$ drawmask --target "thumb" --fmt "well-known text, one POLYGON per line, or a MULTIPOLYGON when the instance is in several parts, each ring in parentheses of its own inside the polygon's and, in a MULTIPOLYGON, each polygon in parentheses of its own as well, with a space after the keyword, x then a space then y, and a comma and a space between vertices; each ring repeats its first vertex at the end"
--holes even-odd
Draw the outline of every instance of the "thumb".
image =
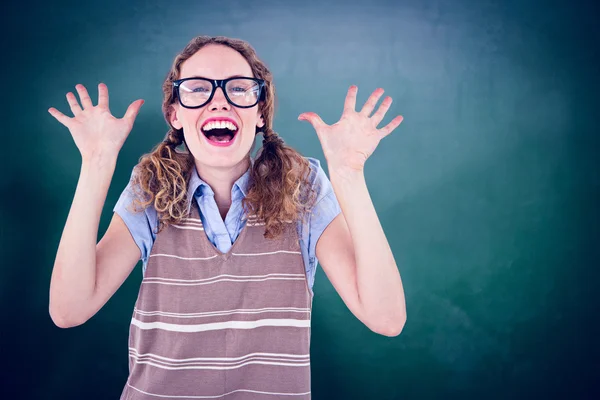
POLYGON ((298 120, 305 120, 311 123, 315 129, 319 128, 324 125, 325 125, 321 118, 315 113, 311 112, 306 112, 308 113, 303 113, 299 115, 298 120))
POLYGON ((144 100, 140 99, 139 99, 130 104, 123 118, 124 119, 128 120, 132 125, 141 107, 144 103, 144 100))

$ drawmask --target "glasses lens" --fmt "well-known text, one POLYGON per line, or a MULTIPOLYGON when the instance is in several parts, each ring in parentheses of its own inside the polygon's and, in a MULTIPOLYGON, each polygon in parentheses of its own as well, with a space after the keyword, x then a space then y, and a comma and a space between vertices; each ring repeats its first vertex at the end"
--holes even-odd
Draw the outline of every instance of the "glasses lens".
POLYGON ((193 107, 201 105, 205 103, 211 95, 212 85, 210 81, 198 79, 190 79, 181 83, 179 87, 179 94, 182 103, 186 106, 193 107))
POLYGON ((238 78, 227 82, 226 87, 227 94, 230 100, 235 104, 241 106, 251 106, 257 103, 260 87, 258 83, 252 79, 242 78, 238 78))

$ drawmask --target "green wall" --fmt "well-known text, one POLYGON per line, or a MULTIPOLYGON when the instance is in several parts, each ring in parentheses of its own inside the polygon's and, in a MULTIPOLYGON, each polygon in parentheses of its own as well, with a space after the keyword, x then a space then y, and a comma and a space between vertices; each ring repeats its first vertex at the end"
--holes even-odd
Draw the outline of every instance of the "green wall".
POLYGON ((312 328, 312 387, 314 399, 425 399, 590 398, 599 379, 598 322, 599 213, 598 122, 598 31, 593 5, 582 2, 482 1, 414 1, 406 2, 264 2, 162 1, 44 2, 6 6, 2 18, 4 95, 2 99, 4 171, 0 176, 3 196, 1 245, 4 258, 0 279, 2 314, 3 391, 16 394, 9 398, 117 399, 128 374, 127 332, 141 277, 141 262, 111 300, 86 325, 66 330, 55 327, 48 314, 48 293, 54 258, 78 180, 81 158, 69 132, 46 111, 51 106, 70 113, 65 96, 78 83, 85 84, 96 103, 98 82, 108 84, 112 112, 121 117, 129 103, 141 97, 146 101, 121 152, 102 217, 98 238, 105 232, 115 203, 139 157, 161 140, 168 129, 161 113, 161 85, 175 55, 193 37, 200 34, 234 36, 249 41, 272 70, 279 97, 274 129, 303 155, 319 158, 327 169, 318 138, 309 123, 296 121, 300 112, 315 111, 329 124, 338 121, 348 86, 358 84, 360 106, 374 89, 382 86, 394 101, 382 124, 401 113, 405 121, 381 143, 366 165, 368 187, 399 267, 405 289, 408 319, 401 336, 390 338, 372 333, 349 312, 321 269, 317 271, 312 328))

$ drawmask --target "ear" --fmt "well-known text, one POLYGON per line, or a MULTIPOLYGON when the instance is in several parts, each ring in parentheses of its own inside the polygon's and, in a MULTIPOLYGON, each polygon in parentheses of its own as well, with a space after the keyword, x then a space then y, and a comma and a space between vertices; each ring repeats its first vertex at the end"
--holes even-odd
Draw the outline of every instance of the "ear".
POLYGON ((265 124, 264 119, 262 115, 259 115, 259 121, 257 123, 257 127, 260 128, 264 127, 265 124))
POLYGON ((182 124, 179 120, 177 116, 179 109, 175 104, 171 104, 173 105, 170 105, 172 111, 169 117, 170 122, 172 126, 176 129, 182 129, 182 124))

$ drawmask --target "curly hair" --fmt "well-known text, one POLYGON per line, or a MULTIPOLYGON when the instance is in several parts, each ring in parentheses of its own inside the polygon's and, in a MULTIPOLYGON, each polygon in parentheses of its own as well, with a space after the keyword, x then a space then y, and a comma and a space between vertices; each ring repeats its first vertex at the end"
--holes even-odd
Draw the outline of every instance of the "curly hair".
MULTIPOLYGON (((171 106, 176 100, 173 91, 173 81, 179 78, 182 64, 204 46, 211 44, 217 44, 227 46, 237 51, 247 60, 255 77, 265 81, 265 100, 258 103, 265 125, 261 128, 256 128, 256 134, 263 133, 263 144, 251 166, 247 196, 241 201, 246 218, 250 215, 255 215, 257 220, 265 224, 264 237, 270 239, 279 237, 283 230, 283 223, 307 217, 316 197, 316 190, 310 186, 310 162, 295 150, 285 144, 283 140, 272 128, 276 98, 272 75, 268 68, 258 57, 252 46, 243 40, 221 36, 196 36, 175 58, 170 71, 164 81, 162 110, 166 121, 170 128, 164 140, 158 144, 148 153, 141 156, 134 170, 132 185, 137 195, 134 199, 135 205, 144 208, 152 204, 157 211, 159 232, 170 224, 179 222, 189 214, 189 202, 192 200, 187 198, 187 189, 194 166, 194 157, 186 147, 182 129, 176 129, 171 125, 169 117, 173 111, 171 106), (184 150, 179 152, 176 148, 183 145, 184 150)), ((255 142, 247 156, 250 159, 255 142)))

